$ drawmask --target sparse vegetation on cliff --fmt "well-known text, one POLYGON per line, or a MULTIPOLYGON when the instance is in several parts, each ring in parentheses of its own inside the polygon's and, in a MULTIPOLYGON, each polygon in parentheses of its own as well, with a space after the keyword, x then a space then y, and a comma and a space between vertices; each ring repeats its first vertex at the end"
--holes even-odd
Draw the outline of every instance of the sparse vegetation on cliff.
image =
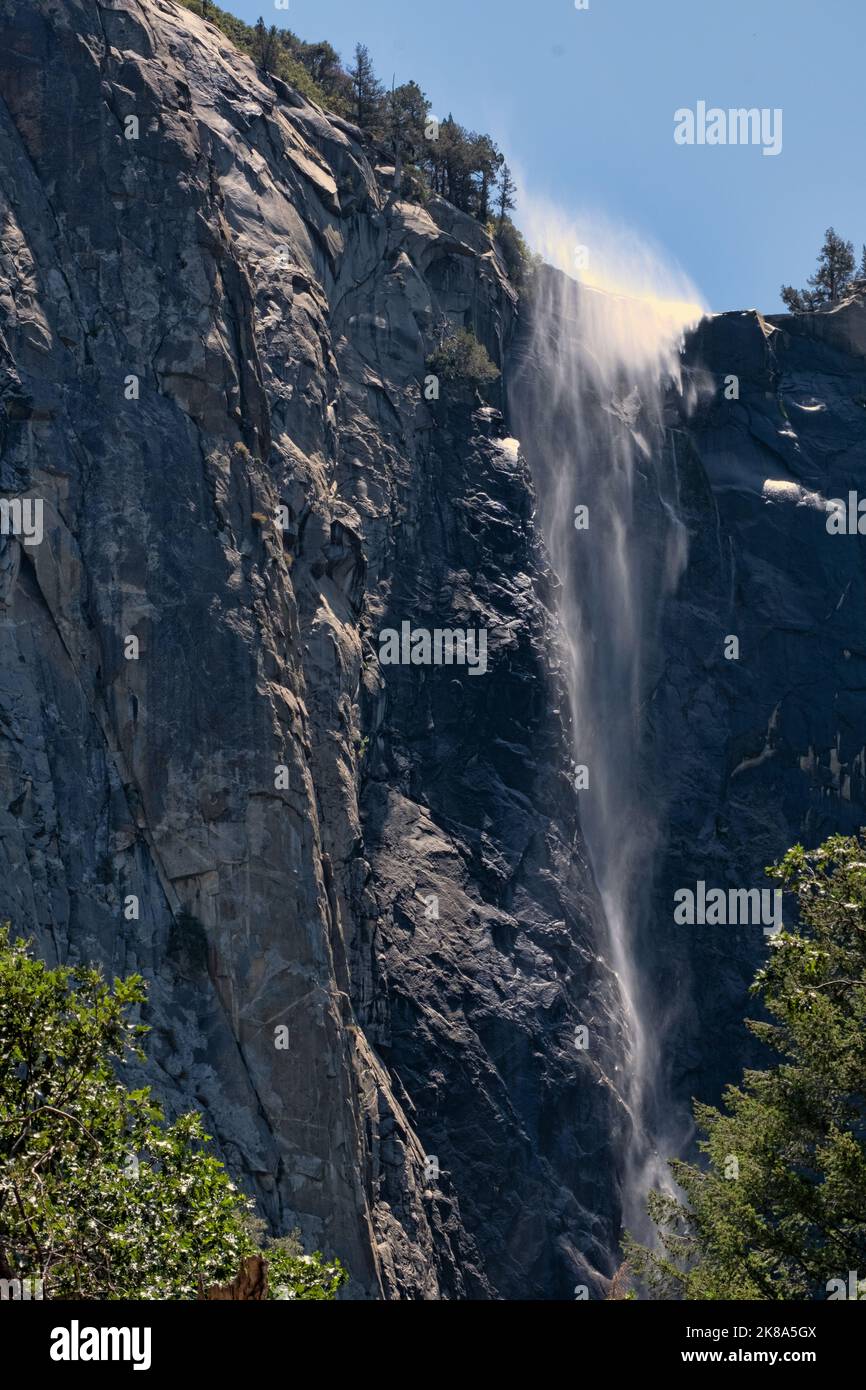
POLYGON ((469 329, 459 328, 447 332, 440 344, 428 357, 427 364, 432 372, 447 381, 462 381, 477 385, 490 383, 500 375, 499 370, 492 361, 484 347, 469 329))
POLYGON ((400 164, 406 195, 421 201, 436 193, 483 223, 498 240, 512 279, 519 287, 532 260, 524 240, 508 215, 515 207, 515 182, 503 155, 489 135, 467 130, 450 114, 440 122, 433 116, 431 102, 412 79, 387 90, 377 77, 367 46, 357 43, 351 63, 345 69, 336 50, 326 41, 307 43, 289 30, 266 25, 261 18, 252 27, 207 0, 197 0, 178 0, 181 5, 213 23, 259 66, 296 88, 304 97, 354 122, 400 164))
POLYGON ((855 279, 866 281, 866 245, 863 246, 860 264, 855 273, 855 259, 853 242, 843 240, 832 227, 828 227, 819 256, 816 272, 808 278, 807 288, 799 290, 784 284, 779 292, 785 305, 793 312, 807 312, 842 299, 855 279))

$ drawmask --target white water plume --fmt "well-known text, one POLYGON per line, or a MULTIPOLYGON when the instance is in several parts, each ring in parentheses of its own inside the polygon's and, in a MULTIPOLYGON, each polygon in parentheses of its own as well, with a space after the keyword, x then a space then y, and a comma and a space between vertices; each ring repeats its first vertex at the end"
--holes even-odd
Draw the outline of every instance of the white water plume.
POLYGON ((617 977, 626 1040, 618 1089, 630 1116, 631 1141, 623 1172, 624 1218, 633 1230, 646 1234, 644 1199, 649 1186, 670 1186, 665 1160, 675 1136, 667 1134, 657 1061, 664 1002, 649 997, 639 964, 647 949, 654 864, 660 843, 662 814, 647 745, 646 703, 661 667, 659 631, 665 600, 674 590, 685 565, 688 535, 680 518, 675 440, 664 424, 665 393, 680 386, 679 352, 684 332, 703 315, 695 290, 630 235, 588 219, 573 223, 542 204, 532 203, 522 222, 530 244, 549 264, 536 273, 527 308, 530 329, 525 329, 509 391, 516 431, 534 472, 542 522, 552 564, 560 580, 559 604, 574 735, 574 764, 588 768, 589 786, 577 792, 581 825, 606 920, 608 960, 617 977), (575 529, 575 508, 588 507, 588 530, 575 529))

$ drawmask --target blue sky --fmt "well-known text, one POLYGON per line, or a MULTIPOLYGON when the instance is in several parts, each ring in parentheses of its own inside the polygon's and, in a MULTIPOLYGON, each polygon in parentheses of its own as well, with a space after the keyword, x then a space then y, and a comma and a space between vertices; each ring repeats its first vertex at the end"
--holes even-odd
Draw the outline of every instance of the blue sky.
POLYGON ((221 0, 222 6, 252 23, 259 15, 310 40, 327 38, 347 61, 357 41, 366 42, 381 80, 418 80, 440 118, 450 112, 467 127, 488 132, 538 194, 559 206, 565 218, 586 207, 633 228, 686 272, 712 311, 751 307, 779 313, 779 283, 805 284, 827 224, 854 241, 857 254, 866 238, 866 84, 862 73, 866 44, 866 4, 859 0, 635 0, 591 0, 585 12, 564 0, 290 0, 290 10, 277 10, 272 0, 221 0), (673 112, 702 100, 710 107, 782 108, 781 153, 766 157, 759 146, 676 145, 673 112))

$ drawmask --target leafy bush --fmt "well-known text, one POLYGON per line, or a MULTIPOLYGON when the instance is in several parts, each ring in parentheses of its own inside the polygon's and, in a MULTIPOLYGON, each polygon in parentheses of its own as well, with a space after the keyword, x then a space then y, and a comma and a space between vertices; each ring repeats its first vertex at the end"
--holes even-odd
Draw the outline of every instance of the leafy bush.
POLYGON ((144 982, 136 975, 107 985, 98 969, 85 966, 51 968, 31 956, 24 941, 11 941, 8 923, 0 928, 0 1278, 42 1279, 46 1299, 195 1299, 212 1285, 232 1281, 246 1255, 261 1253, 268 1263, 271 1297, 331 1300, 346 1277, 338 1261, 303 1253, 293 1238, 258 1247, 250 1217, 252 1202, 237 1191, 221 1164, 207 1149, 200 1116, 190 1112, 169 1125, 147 1089, 126 1090, 114 1069, 131 1055, 142 1057, 137 1043, 147 1029, 129 1018, 146 1001, 144 982))
POLYGON ((479 385, 494 381, 500 374, 484 347, 470 330, 462 328, 450 331, 438 347, 428 357, 427 364, 431 371, 444 380, 460 380, 479 385))
POLYGON ((774 1022, 750 1022, 746 1026, 784 1059, 767 1070, 746 1072, 741 1085, 726 1088, 723 1111, 696 1103, 694 1111, 708 1168, 680 1161, 669 1164, 687 1202, 654 1193, 648 1207, 661 1235, 661 1254, 628 1242, 628 1258, 635 1272, 657 1296, 704 1300, 825 1299, 835 1279, 847 1284, 849 1270, 866 1274, 866 836, 860 838, 833 836, 815 852, 796 846, 768 873, 798 897, 800 926, 775 937, 768 963, 758 974, 752 991, 762 993, 774 1022))
POLYGON ((488 230, 495 238, 503 257, 510 280, 516 289, 527 289, 536 268, 541 264, 541 257, 531 252, 523 236, 508 216, 500 219, 498 223, 488 222, 488 230))

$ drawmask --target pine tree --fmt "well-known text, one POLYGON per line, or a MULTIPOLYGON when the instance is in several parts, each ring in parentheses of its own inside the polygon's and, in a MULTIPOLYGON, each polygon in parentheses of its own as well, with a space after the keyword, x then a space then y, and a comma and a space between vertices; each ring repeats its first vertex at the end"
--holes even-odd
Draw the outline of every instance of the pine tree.
POLYGON ((808 290, 798 290, 791 286, 782 286, 780 290, 780 296, 788 309, 792 312, 807 312, 815 309, 821 301, 817 298, 813 292, 808 290))
POLYGON ((328 41, 309 43, 300 40, 288 31, 283 31, 281 35, 282 42, 303 65, 319 88, 330 98, 344 99, 352 88, 347 74, 343 71, 338 53, 328 41))
POLYGON ((376 77, 367 47, 360 43, 356 45, 354 65, 349 68, 348 74, 352 82, 356 122, 362 129, 375 136, 380 132, 384 94, 382 85, 376 77))
POLYGON ((267 72, 272 71, 276 65, 279 43, 279 36, 277 28, 273 24, 268 30, 260 16, 255 26, 254 47, 254 56, 258 67, 267 72))
POLYGON ((508 164, 503 161, 499 179, 497 206, 498 210, 498 227, 500 231, 508 214, 515 206, 515 199, 516 187, 508 164))
POLYGON ((741 1084, 726 1089, 723 1110, 696 1103, 695 1116, 708 1166, 673 1161, 669 1166, 687 1201, 654 1192, 647 1205, 661 1235, 661 1254, 627 1241, 627 1257, 639 1280, 656 1296, 692 1299, 819 1299, 844 1297, 850 1271, 866 1272, 866 834, 858 838, 834 836, 815 852, 796 846, 768 873, 798 898, 799 925, 775 937, 767 965, 757 975, 752 992, 761 993, 773 1022, 748 1022, 749 1030, 778 1053, 782 1060, 765 1070, 746 1071, 741 1084))
POLYGON ((799 291, 790 286, 783 286, 780 292, 782 300, 792 311, 799 312, 812 310, 824 304, 838 302, 842 297, 853 276, 855 264, 853 243, 842 239, 831 226, 825 233, 825 239, 819 254, 816 272, 808 280, 809 289, 799 291))
POLYGON ((844 242, 831 226, 826 230, 824 243, 819 255, 817 272, 807 280, 823 302, 837 302, 842 296, 847 285, 852 277, 855 265, 853 244, 849 240, 844 242))
POLYGON ((255 55, 257 63, 261 66, 261 59, 266 42, 267 30, 263 19, 261 16, 257 19, 254 29, 254 34, 253 38, 255 55))
POLYGON ((473 200, 474 204, 468 209, 481 221, 486 223, 490 213, 490 194, 504 160, 503 156, 488 135, 471 135, 468 155, 475 188, 473 200))
POLYGON ((411 164, 419 164, 425 155, 425 130, 430 104, 418 85, 413 81, 392 87, 385 101, 387 136, 393 154, 411 164))

